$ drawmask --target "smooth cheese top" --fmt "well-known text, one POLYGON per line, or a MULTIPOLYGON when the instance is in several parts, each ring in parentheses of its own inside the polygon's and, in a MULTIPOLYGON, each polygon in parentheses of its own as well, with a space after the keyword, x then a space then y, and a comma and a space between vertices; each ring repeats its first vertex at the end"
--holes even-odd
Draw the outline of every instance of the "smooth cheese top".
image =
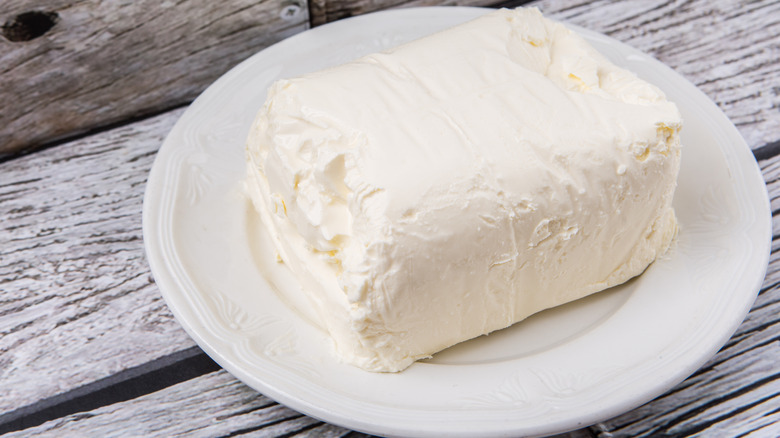
MULTIPOLYGON (((357 61, 300 78, 280 81, 271 88, 268 104, 267 134, 276 137, 278 160, 272 167, 298 176, 293 187, 284 175, 273 182, 286 199, 296 199, 297 206, 292 215, 299 228, 321 250, 336 249, 330 242, 335 236, 377 232, 378 223, 418 213, 427 195, 450 192, 450 183, 477 178, 495 194, 515 187, 542 188, 560 184, 562 179, 577 183, 564 162, 555 163, 554 158, 577 157, 584 141, 604 145, 603 153, 610 154, 610 146, 633 148, 637 139, 655 140, 658 124, 672 127, 679 124, 679 113, 657 88, 610 64, 578 36, 558 23, 540 20, 541 14, 535 8, 514 14, 507 10, 464 25, 455 33, 441 33, 387 52, 368 56, 357 61), (359 202, 359 218, 350 214, 347 197, 359 202), (306 120, 306 130, 301 133, 299 120, 306 120)), ((587 149, 588 156, 600 152, 587 149)))
MULTIPOLYGON (((558 23, 544 19, 537 9, 500 10, 458 27, 382 53, 370 55, 347 64, 274 84, 249 138, 250 167, 257 169, 265 200, 281 240, 296 241, 309 253, 288 254, 285 262, 299 265, 335 298, 341 290, 348 302, 346 314, 322 314, 327 326, 343 325, 360 334, 360 347, 374 352, 395 341, 372 331, 394 333, 408 342, 458 329, 443 326, 427 334, 411 334, 421 318, 432 311, 456 306, 442 302, 459 299, 495 286, 510 295, 529 288, 527 308, 539 310, 625 280, 641 272, 668 241, 674 221, 670 205, 679 166, 679 111, 658 89, 606 60, 580 37, 558 23), (462 292, 456 292, 444 278, 455 271, 471 273, 462 292), (587 251, 560 249, 568 241, 589 247, 587 251), (657 225, 663 238, 639 240, 657 225), (534 296, 546 287, 548 296, 534 296)), ((362 366, 378 369, 398 368, 433 351, 412 357, 364 360, 362 366)), ((466 332, 495 329, 488 311, 469 323, 460 316, 452 324, 468 325, 466 332)), ((505 326, 524 316, 520 311, 499 318, 505 326)), ((494 312, 505 313, 503 301, 497 297, 494 312)))

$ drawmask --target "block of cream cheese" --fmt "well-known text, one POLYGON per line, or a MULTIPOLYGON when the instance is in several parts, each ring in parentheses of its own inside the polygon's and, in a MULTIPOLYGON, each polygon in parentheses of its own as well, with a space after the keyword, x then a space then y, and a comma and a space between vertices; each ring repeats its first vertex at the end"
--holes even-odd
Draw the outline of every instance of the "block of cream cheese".
POLYGON ((668 247, 678 228, 671 203, 680 163, 680 113, 658 88, 615 66, 572 31, 543 17, 537 9, 499 10, 462 25, 382 53, 370 55, 347 64, 274 83, 248 137, 248 191, 283 260, 300 280, 313 307, 332 338, 340 360, 373 371, 398 371, 449 346, 506 327, 544 309, 566 303, 623 282, 639 274, 668 247))

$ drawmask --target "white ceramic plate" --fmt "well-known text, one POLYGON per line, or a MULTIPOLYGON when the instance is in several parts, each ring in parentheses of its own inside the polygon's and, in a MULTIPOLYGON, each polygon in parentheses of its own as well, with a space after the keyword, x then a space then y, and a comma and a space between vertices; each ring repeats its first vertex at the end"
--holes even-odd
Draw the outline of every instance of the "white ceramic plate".
POLYGON ((294 278, 274 258, 274 253, 242 190, 245 136, 271 81, 337 64, 462 22, 487 12, 477 8, 424 8, 387 11, 345 20, 304 32, 258 53, 219 79, 192 104, 168 135, 151 171, 144 203, 144 237, 151 267, 163 296, 184 328, 220 365, 253 388, 297 410, 332 423, 375 434, 414 436, 467 436, 544 435, 579 428, 617 415, 655 398, 694 372, 726 342, 748 312, 764 277, 769 252, 771 218, 765 186, 753 156, 733 125, 705 95, 669 68, 634 49, 594 32, 576 29, 607 57, 661 87, 679 106, 685 119, 683 160, 675 202, 681 228, 675 248, 640 277, 614 289, 535 316, 511 328, 461 344, 397 374, 374 374, 335 361, 327 336, 281 302, 278 290, 298 287, 294 278))

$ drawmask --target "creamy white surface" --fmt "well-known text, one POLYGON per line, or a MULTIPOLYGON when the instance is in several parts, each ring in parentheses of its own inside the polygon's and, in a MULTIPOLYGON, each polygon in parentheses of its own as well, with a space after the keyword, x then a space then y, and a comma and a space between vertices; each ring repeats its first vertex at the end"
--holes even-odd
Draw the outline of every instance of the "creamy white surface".
POLYGON ((249 193, 275 240, 281 257, 300 278, 341 359, 372 371, 397 371, 450 345, 511 325, 533 313, 618 284, 642 272, 667 247, 677 228, 671 205, 679 164, 679 111, 657 88, 614 66, 562 25, 543 19, 536 9, 500 10, 466 24, 380 54, 370 55, 346 65, 275 83, 248 139, 249 193))

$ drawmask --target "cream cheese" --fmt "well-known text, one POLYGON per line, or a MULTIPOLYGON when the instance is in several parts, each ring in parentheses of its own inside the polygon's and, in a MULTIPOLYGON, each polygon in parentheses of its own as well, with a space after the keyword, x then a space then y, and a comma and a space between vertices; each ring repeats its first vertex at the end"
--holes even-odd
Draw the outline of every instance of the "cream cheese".
POLYGON ((284 261, 299 278, 323 326, 333 338, 337 354, 344 361, 372 371, 398 371, 453 344, 512 325, 534 313, 616 285, 638 275, 667 248, 678 229, 671 204, 680 162, 680 113, 658 88, 613 65, 564 25, 545 19, 537 9, 498 10, 468 23, 382 53, 373 54, 344 65, 274 83, 249 135, 247 188, 284 261))

